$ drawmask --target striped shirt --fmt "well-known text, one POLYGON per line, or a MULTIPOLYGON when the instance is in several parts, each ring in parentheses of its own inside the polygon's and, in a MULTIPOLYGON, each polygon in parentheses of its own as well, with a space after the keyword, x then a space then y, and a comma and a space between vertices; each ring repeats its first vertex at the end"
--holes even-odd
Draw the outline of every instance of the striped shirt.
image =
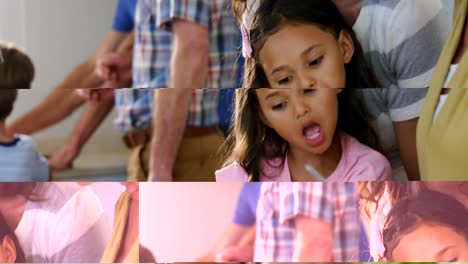
POLYGON ((34 194, 38 199, 28 201, 23 215, 15 231, 20 243, 23 248, 27 262, 40 263, 97 263, 101 258, 110 235, 110 231, 107 227, 102 207, 99 199, 89 187, 82 188, 77 183, 43 183, 35 187, 34 194))
POLYGON ((451 28, 450 12, 442 0, 364 0, 362 9, 353 28, 366 54, 367 59, 372 69, 383 87, 390 88, 425 88, 429 87, 435 67, 451 28))
POLYGON ((23 135, 17 135, 14 141, 10 143, 0 143, 0 182, 41 182, 48 181, 49 177, 49 169, 47 160, 40 154, 31 138, 23 135))
POLYGON ((358 261, 360 228, 358 212, 358 202, 354 183, 326 183, 299 182, 295 183, 263 183, 258 209, 257 232, 254 260, 258 262, 292 262, 296 243, 295 217, 300 216, 306 216, 326 222, 332 226, 333 234, 333 246, 332 251, 333 261, 339 262, 348 261, 358 261))

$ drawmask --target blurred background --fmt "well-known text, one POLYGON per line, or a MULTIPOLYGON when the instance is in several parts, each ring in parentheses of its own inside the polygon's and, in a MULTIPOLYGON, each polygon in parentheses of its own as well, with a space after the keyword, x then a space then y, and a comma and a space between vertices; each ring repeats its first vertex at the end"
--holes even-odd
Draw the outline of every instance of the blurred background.
MULTIPOLYGON (((97 47, 106 33, 110 30, 117 2, 116 0, 45 0, 37 1, 15 0, 0 0, 0 40, 12 42, 23 49, 31 56, 36 68, 36 77, 31 90, 21 90, 13 114, 7 121, 11 122, 21 115, 27 112, 39 103, 60 83, 73 68, 84 61, 97 47)), ((126 149, 120 139, 121 135, 112 126, 113 112, 107 119, 86 146, 81 156, 75 163, 74 169, 54 175, 56 180, 117 181, 126 181, 126 163, 128 155, 126 149)), ((46 130, 33 136, 41 152, 46 155, 50 154, 64 142, 72 129, 81 111, 77 111, 72 117, 56 126, 46 130)))

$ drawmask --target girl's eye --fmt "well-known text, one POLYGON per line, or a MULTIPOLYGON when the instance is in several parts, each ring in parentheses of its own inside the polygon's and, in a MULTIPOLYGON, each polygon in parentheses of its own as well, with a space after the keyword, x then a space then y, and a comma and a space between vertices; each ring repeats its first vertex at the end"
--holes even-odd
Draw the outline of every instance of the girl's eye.
POLYGON ((309 61, 309 66, 311 67, 320 65, 323 59, 323 56, 322 56, 318 58, 310 62, 309 61))
POLYGON ((272 107, 272 110, 277 111, 283 109, 286 105, 286 103, 284 102, 277 104, 272 107))
POLYGON ((287 77, 282 79, 278 81, 278 84, 281 85, 285 85, 289 83, 292 79, 292 77, 290 76, 287 77))

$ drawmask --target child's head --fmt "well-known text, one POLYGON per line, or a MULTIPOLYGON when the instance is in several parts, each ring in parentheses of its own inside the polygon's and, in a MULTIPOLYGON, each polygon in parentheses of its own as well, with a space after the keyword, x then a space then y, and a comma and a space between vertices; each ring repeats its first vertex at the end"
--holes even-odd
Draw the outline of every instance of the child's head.
POLYGON ((2 215, 0 213, 0 263, 13 263, 17 262, 20 263, 25 262, 25 258, 21 248, 18 240, 15 235, 9 227, 6 222, 2 215))
POLYGON ((258 181, 263 172, 261 168, 261 161, 280 158, 284 160, 288 151, 319 156, 327 152, 339 133, 344 132, 356 138, 362 143, 374 148, 378 148, 377 137, 367 121, 368 117, 365 109, 355 95, 356 89, 296 89, 252 88, 250 89, 238 89, 236 96, 236 105, 234 123, 228 142, 229 147, 228 152, 229 157, 226 164, 236 161, 245 169, 252 181, 258 181))
POLYGON ((448 195, 433 191, 426 190, 421 192, 413 198, 404 199, 397 202, 388 215, 383 231, 383 241, 386 251, 383 259, 394 262, 405 261, 429 261, 452 262, 464 262, 468 261, 468 211, 466 207, 455 199, 448 195))
POLYGON ((34 78, 35 72, 34 66, 30 58, 23 52, 11 44, 0 42, 0 49, 2 53, 3 57, 3 63, 0 64, 0 89, 25 89, 30 88, 32 82, 34 78))
POLYGON ((352 28, 348 25, 334 4, 329 0, 269 0, 262 2, 256 14, 250 33, 250 45, 253 51, 250 58, 246 60, 244 88, 253 88, 270 87, 277 88, 341 88, 348 87, 359 88, 380 87, 365 60, 363 51, 352 28))
POLYGON ((0 122, 4 122, 6 118, 10 115, 13 109, 13 107, 17 97, 17 90, 15 89, 0 89, 0 122))

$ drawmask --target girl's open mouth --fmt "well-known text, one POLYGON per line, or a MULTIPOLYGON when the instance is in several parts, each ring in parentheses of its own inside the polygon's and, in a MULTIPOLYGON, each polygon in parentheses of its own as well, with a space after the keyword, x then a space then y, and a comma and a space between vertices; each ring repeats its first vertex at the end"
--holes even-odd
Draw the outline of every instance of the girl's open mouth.
POLYGON ((323 132, 321 126, 318 124, 313 124, 308 126, 303 129, 303 134, 309 144, 313 146, 317 146, 323 143, 324 139, 323 132))

